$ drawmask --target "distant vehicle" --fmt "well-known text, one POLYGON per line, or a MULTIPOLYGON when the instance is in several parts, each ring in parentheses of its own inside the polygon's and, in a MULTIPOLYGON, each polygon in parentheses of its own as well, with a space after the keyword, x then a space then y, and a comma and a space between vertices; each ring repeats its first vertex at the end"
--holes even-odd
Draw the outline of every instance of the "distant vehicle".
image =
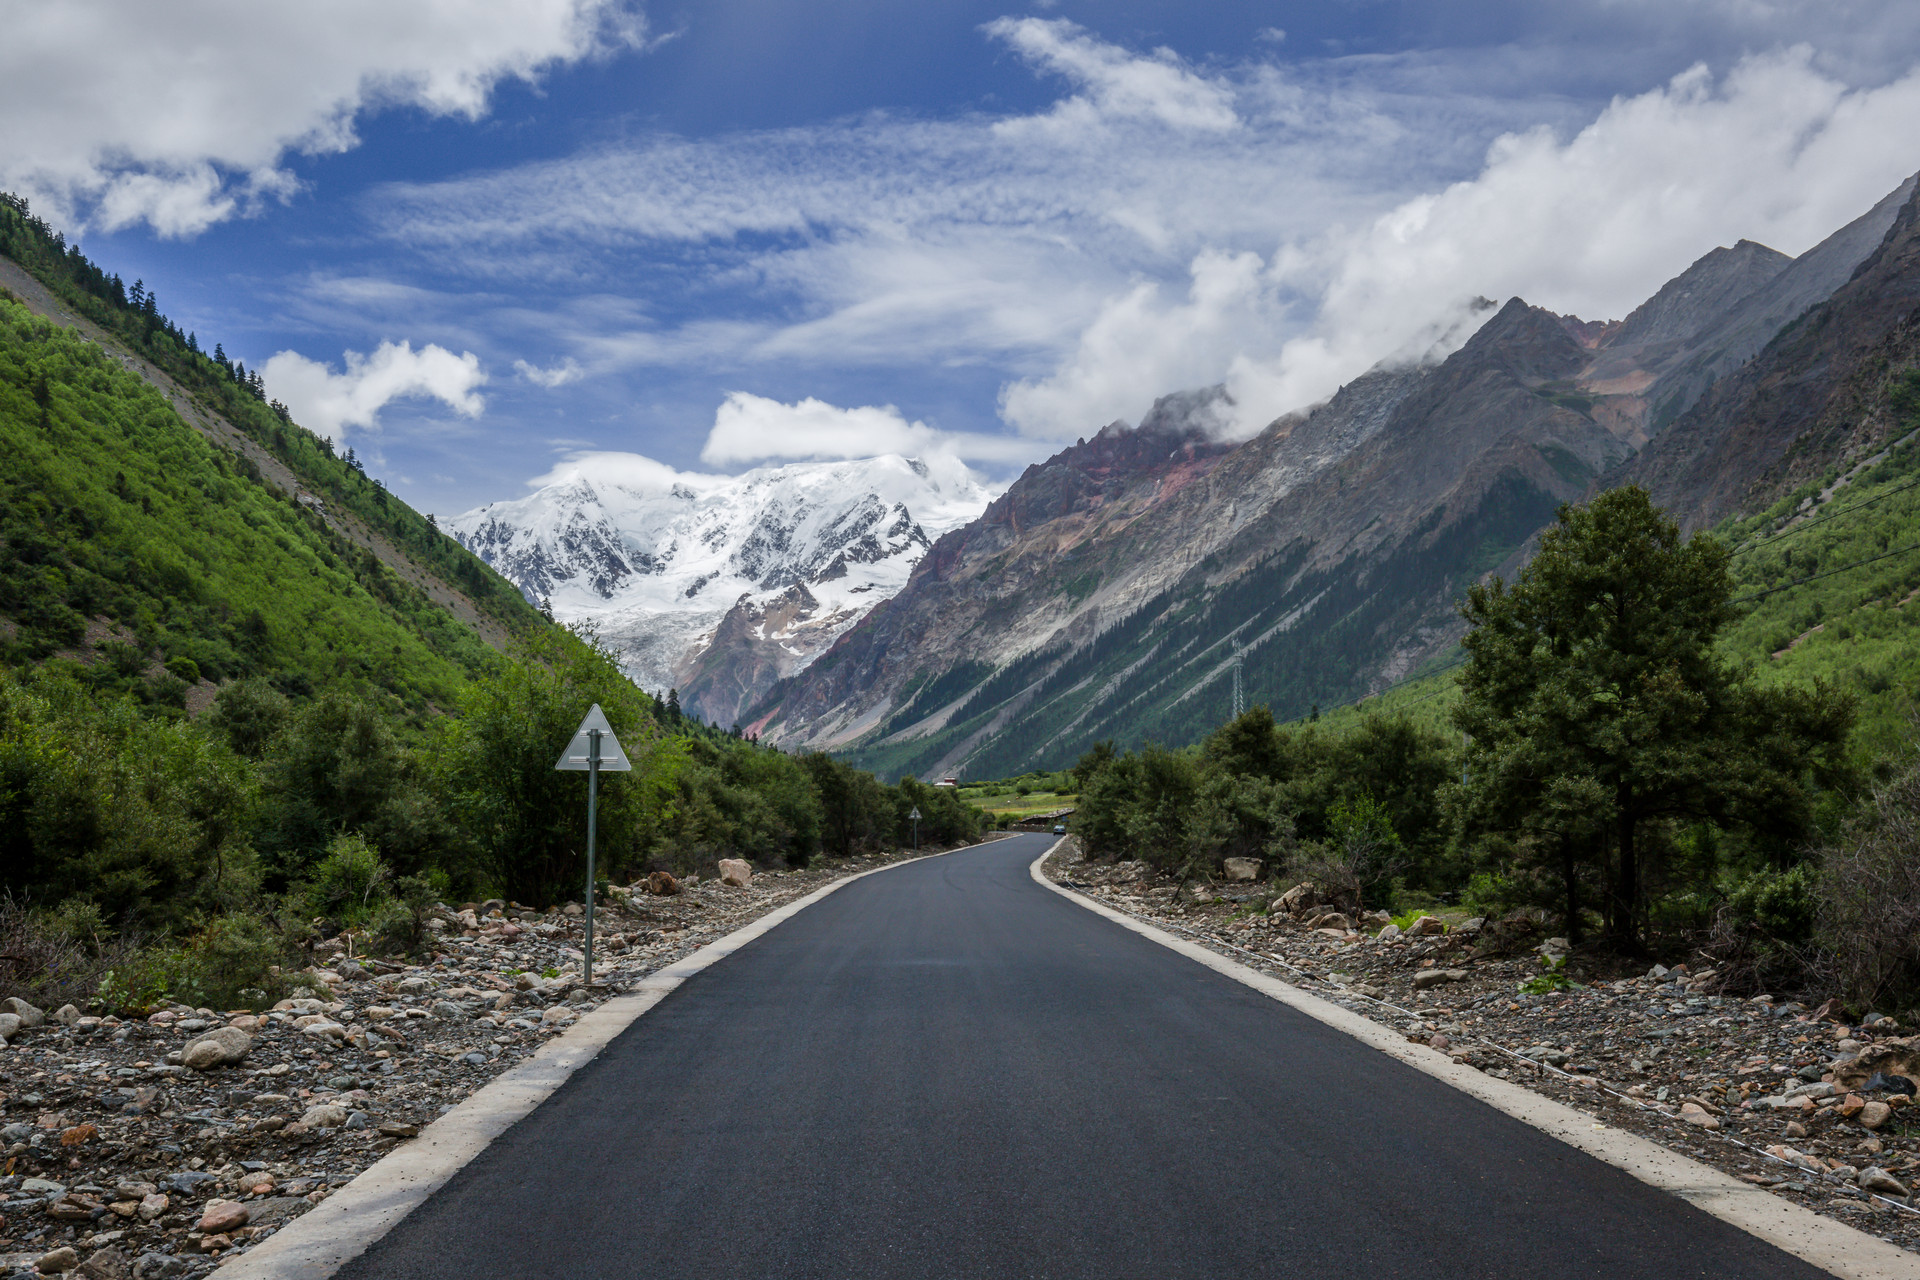
POLYGON ((1064 823, 1056 823, 1053 828, 1053 834, 1057 836, 1063 836, 1067 833, 1067 829, 1064 823))

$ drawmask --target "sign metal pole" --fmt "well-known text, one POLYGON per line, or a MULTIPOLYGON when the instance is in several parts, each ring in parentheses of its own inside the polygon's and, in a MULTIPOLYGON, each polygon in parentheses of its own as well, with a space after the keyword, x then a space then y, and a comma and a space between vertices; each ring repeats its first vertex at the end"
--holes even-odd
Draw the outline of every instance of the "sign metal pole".
POLYGON ((598 704, 592 706, 554 768, 563 771, 583 771, 589 773, 586 888, 584 923, 583 968, 586 984, 593 983, 593 930, 597 851, 597 803, 598 777, 601 772, 631 772, 632 764, 598 704))

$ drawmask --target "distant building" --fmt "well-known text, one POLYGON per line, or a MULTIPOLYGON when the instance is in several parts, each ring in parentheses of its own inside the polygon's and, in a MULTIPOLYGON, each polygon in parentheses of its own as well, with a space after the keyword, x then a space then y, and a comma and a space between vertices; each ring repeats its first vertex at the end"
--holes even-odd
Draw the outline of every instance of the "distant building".
POLYGON ((960 780, 956 777, 947 777, 934 784, 935 787, 944 788, 957 788, 960 780))

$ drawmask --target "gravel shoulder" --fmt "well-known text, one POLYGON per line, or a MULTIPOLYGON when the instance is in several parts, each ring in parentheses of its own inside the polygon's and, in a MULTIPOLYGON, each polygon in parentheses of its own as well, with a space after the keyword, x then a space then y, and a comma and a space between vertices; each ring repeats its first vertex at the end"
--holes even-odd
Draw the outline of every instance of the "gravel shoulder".
POLYGON ((23 1021, 1 1051, 0 1277, 72 1273, 100 1280, 202 1275, 281 1229, 608 999, 746 924, 839 879, 916 855, 901 853, 756 874, 745 887, 707 880, 666 896, 616 890, 613 905, 595 907, 595 983, 582 982, 583 919, 577 904, 546 912, 495 901, 440 914, 425 963, 406 964, 353 955, 351 938, 324 943, 298 981, 308 988, 270 1010, 212 1010, 173 1005, 138 1021, 16 1007, 23 1021))
POLYGON ((1410 936, 1379 921, 1359 925, 1300 902, 1280 903, 1270 885, 1185 883, 1161 877, 1140 862, 1087 862, 1069 840, 1041 868, 1057 883, 1325 998, 1493 1076, 1511 1081, 1910 1251, 1920 1251, 1920 1111, 1907 1091, 1920 1081, 1920 1037, 1886 1019, 1867 1028, 1849 1025, 1797 1004, 1719 996, 1711 971, 1602 972, 1545 935, 1533 921, 1455 922, 1445 931, 1410 936))

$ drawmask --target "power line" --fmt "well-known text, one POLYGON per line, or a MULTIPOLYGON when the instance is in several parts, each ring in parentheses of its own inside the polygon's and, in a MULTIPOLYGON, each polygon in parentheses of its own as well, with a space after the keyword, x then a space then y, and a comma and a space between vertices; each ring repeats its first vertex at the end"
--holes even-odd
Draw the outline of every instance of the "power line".
POLYGON ((1757 592, 1732 599, 1729 603, 1735 604, 1760 599, 1811 582, 1900 555, 1920 550, 1920 542, 1909 546, 1828 570, 1757 592))
POLYGON ((1915 479, 1863 501, 1824 514, 1789 528, 1777 534, 1734 550, 1729 554, 1737 556, 1792 536, 1816 525, 1871 505, 1893 495, 1920 485, 1920 479, 1915 479))

